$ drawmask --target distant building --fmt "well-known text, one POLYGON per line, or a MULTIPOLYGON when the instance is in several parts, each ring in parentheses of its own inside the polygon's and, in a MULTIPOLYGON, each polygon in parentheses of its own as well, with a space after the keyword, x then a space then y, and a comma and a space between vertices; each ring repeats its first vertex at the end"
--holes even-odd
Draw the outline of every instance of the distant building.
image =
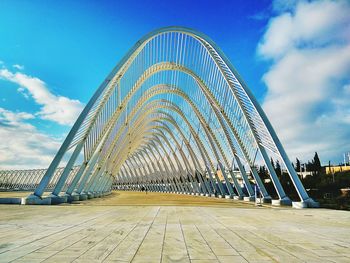
MULTIPOLYGON (((240 171, 236 170, 234 170, 232 171, 239 184, 243 184, 243 182, 240 171)), ((220 180, 220 181, 225 182, 225 179, 221 171, 222 170, 217 170, 217 175, 220 180)), ((231 176, 227 175, 229 176, 227 176, 230 182, 232 183, 232 179, 231 176)), ((226 170, 226 174, 229 174, 228 170, 227 172, 226 170)), ((249 174, 246 175, 249 176, 249 174)))
POLYGON ((337 172, 348 171, 350 171, 350 167, 348 164, 347 166, 343 165, 339 165, 337 166, 326 166, 325 168, 326 170, 326 174, 333 174, 337 172))
POLYGON ((302 172, 298 172, 296 173, 300 176, 299 177, 303 179, 308 176, 312 176, 312 174, 313 176, 312 171, 304 171, 302 172))

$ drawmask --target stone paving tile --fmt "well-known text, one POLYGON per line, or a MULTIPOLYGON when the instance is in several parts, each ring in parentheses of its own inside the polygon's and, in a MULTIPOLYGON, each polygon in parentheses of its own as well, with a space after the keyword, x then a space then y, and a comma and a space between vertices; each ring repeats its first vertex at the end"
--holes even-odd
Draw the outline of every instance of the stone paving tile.
MULTIPOLYGON (((118 205, 118 201, 109 200, 105 206, 99 201, 87 202, 82 205, 28 206, 0 205, 0 263, 5 262, 29 263, 34 262, 142 262, 148 263, 193 262, 219 262, 224 263, 249 262, 350 262, 350 212, 319 209, 296 210, 285 208, 257 208, 250 206, 245 207, 240 203, 236 206, 225 200, 223 206, 214 207, 212 202, 205 206, 205 198, 199 197, 200 206, 193 205, 198 201, 193 201, 191 206, 182 206, 183 202, 197 197, 182 197, 178 206, 170 206, 163 193, 162 197, 167 206, 155 206, 156 197, 151 192, 146 197, 151 197, 152 201, 132 200, 136 203, 147 203, 147 205, 138 205, 126 206, 129 194, 117 194, 111 198, 123 198, 123 206, 118 205)), ((145 198, 145 195, 131 194, 129 198, 145 198)), ((171 196, 171 204, 177 200, 171 196)))
POLYGON ((185 243, 190 257, 191 261, 196 259, 205 260, 216 260, 217 258, 208 245, 201 235, 196 226, 190 225, 182 225, 182 230, 184 234, 185 239, 185 243))
POLYGON ((241 256, 218 256, 219 262, 222 263, 246 263, 249 261, 247 261, 241 256))
POLYGON ((189 259, 188 253, 182 232, 182 230, 180 224, 173 224, 175 223, 170 224, 168 223, 166 227, 166 229, 164 238, 162 256, 162 261, 160 262, 190 262, 189 259))

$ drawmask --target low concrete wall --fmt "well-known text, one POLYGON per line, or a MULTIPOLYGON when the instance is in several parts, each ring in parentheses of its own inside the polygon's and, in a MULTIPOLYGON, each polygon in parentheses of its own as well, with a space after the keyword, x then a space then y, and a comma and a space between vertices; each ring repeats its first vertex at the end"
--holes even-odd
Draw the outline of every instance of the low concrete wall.
POLYGON ((7 198, 0 198, 0 204, 21 204, 21 198, 9 197, 7 198))

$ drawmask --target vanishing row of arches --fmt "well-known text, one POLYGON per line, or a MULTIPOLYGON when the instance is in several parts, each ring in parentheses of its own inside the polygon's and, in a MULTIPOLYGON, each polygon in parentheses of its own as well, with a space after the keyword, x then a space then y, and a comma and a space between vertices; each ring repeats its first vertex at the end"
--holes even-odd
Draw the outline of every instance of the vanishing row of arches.
POLYGON ((308 195, 303 186, 268 119, 249 89, 221 50, 206 36, 191 29, 179 27, 170 27, 157 30, 143 37, 135 45, 110 73, 92 97, 72 128, 52 162, 36 187, 33 194, 26 199, 26 203, 35 203, 42 198, 49 185, 53 185, 50 199, 79 198, 84 195, 97 196, 113 189, 134 190, 145 188, 151 191, 165 191, 198 194, 250 200, 254 199, 254 186, 258 189, 265 201, 271 200, 271 194, 266 187, 266 178, 262 179, 257 172, 257 165, 264 165, 270 174, 268 180, 273 186, 275 204, 292 204, 290 199, 270 162, 270 158, 278 160, 297 194, 297 198, 306 206, 313 206, 317 205, 308 195), (57 170, 64 163, 65 167, 52 184, 57 170), (74 167, 78 167, 73 174, 74 167))

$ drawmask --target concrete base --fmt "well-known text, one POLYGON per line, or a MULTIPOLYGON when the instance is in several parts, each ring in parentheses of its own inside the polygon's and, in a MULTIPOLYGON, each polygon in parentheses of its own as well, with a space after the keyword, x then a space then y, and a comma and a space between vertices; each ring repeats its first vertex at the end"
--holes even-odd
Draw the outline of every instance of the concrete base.
POLYGON ((68 197, 69 196, 58 196, 51 194, 49 196, 51 199, 51 205, 59 204, 63 203, 67 203, 68 197))
POLYGON ((216 196, 219 198, 223 198, 225 196, 221 195, 216 196))
POLYGON ((191 193, 191 195, 195 195, 195 193, 191 193))
POLYGON ((292 202, 292 207, 298 209, 307 208, 308 206, 306 202, 300 201, 302 202, 292 202))
POLYGON ((32 194, 27 197, 21 199, 21 204, 28 205, 51 205, 51 199, 50 197, 42 198, 37 196, 33 194, 32 194))
POLYGON ((308 208, 320 208, 320 203, 315 201, 311 198, 310 198, 307 200, 306 201, 308 205, 308 208))
POLYGON ((234 196, 233 199, 236 200, 243 200, 244 197, 240 196, 234 196))
POLYGON ((205 194, 203 193, 201 193, 200 196, 205 196, 205 194))
MULTIPOLYGON (((268 197, 265 197, 261 198, 261 202, 264 203, 271 203, 272 199, 269 195, 268 197)), ((259 201, 259 198, 258 199, 259 201)))
POLYGON ((94 193, 87 193, 88 200, 89 199, 93 199, 95 197, 94 193))
POLYGON ((201 195, 199 193, 195 193, 196 197, 197 196, 201 195))
POLYGON ((88 195, 86 194, 80 194, 79 197, 79 201, 83 201, 88 199, 88 195))
POLYGON ((211 195, 209 194, 204 195, 207 197, 208 197, 211 195))
POLYGON ((225 199, 231 199, 234 198, 230 195, 225 195, 225 199))
POLYGON ((320 206, 320 204, 312 199, 313 198, 310 198, 304 201, 296 202, 292 202, 292 207, 295 208, 299 209, 304 208, 319 208, 320 206))
POLYGON ((216 197, 216 195, 215 194, 211 194, 211 197, 216 197))
POLYGON ((80 195, 76 193, 72 193, 70 196, 69 194, 67 200, 68 202, 79 201, 80 195))
POLYGON ((290 206, 292 205, 292 201, 287 197, 286 197, 282 199, 272 200, 271 201, 272 206, 290 206))
POLYGON ((7 198, 0 198, 0 204, 21 204, 22 198, 14 198, 16 197, 10 198, 11 197, 7 198))
POLYGON ((245 197, 244 196, 243 201, 247 202, 251 202, 255 201, 255 197, 253 196, 249 196, 251 197, 245 197))

